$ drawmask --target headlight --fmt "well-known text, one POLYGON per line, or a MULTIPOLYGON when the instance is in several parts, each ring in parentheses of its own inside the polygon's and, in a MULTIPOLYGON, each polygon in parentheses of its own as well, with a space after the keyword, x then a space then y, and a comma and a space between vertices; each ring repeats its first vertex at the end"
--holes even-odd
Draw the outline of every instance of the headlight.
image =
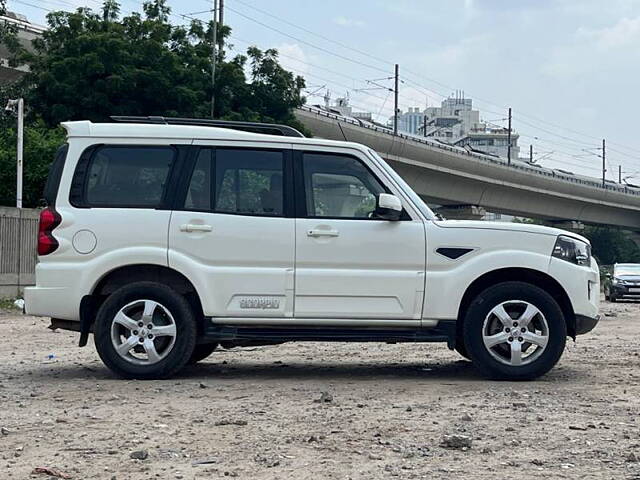
POLYGON ((612 284, 616 285, 617 284, 620 282, 619 279, 618 279, 614 277, 612 280, 612 284))
POLYGON ((552 253, 552 256, 578 265, 590 265, 591 257, 591 247, 587 243, 566 236, 560 235, 557 240, 552 253))

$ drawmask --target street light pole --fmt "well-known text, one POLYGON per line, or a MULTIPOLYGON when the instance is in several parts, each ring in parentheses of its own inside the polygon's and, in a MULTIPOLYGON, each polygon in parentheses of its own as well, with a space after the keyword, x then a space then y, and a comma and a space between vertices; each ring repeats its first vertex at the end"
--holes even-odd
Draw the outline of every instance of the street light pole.
POLYGON ((23 178, 23 161, 24 139, 24 101, 23 98, 8 100, 5 111, 13 114, 17 114, 17 160, 16 199, 16 205, 18 208, 22 208, 23 178))
POLYGON ((18 115, 17 138, 17 180, 16 201, 16 205, 18 208, 22 208, 23 178, 23 160, 24 138, 24 101, 21 97, 18 101, 18 115))

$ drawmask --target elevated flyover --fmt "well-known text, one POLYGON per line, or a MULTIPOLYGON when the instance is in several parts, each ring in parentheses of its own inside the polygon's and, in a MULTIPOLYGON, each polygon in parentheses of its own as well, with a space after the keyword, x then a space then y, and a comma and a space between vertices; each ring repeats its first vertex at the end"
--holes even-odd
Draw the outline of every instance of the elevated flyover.
POLYGON ((366 145, 379 153, 411 186, 426 202, 442 205, 476 205, 492 212, 557 221, 576 221, 592 224, 612 225, 640 231, 640 190, 613 183, 602 186, 601 180, 535 167, 519 161, 508 165, 506 160, 467 151, 431 140, 405 135, 394 136, 389 130, 365 124, 354 119, 333 114, 317 108, 306 106, 296 110, 296 116, 315 136, 328 139, 352 141, 366 145))

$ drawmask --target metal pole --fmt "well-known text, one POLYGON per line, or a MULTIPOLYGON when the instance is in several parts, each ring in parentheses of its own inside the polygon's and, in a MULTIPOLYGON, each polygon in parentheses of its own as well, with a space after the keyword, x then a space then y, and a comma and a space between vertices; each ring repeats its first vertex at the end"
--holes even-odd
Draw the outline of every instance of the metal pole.
POLYGON ((216 61, 217 53, 216 55, 217 37, 217 27, 218 21, 217 16, 218 4, 218 0, 213 0, 213 16, 212 39, 212 82, 211 105, 211 118, 214 119, 215 117, 214 113, 215 103, 215 83, 216 61))
POLYGON ((508 138, 507 153, 508 163, 510 166, 511 160, 511 141, 512 119, 512 111, 511 106, 508 111, 508 138))
POLYGON ((602 183, 603 189, 606 185, 606 176, 605 178, 606 170, 606 152, 605 139, 603 139, 602 142, 602 183))
POLYGON ((534 145, 530 144, 529 153, 529 159, 530 163, 533 163, 533 146, 534 145))
POLYGON ((424 115, 423 122, 424 133, 424 137, 427 137, 427 115, 424 115))
POLYGON ((16 201, 16 205, 18 208, 22 208, 23 184, 23 155, 24 133, 24 101, 22 97, 18 101, 18 114, 17 137, 17 178, 16 201))
MULTIPOLYGON (((224 0, 219 0, 218 22, 221 27, 224 25, 224 0)), ((218 40, 218 48, 220 52, 221 53, 222 53, 224 45, 224 37, 221 36, 218 40)))
POLYGON ((618 169, 619 177, 619 182, 621 185, 622 181, 622 179, 621 172, 622 174, 621 166, 620 164, 618 169))
POLYGON ((394 135, 398 135, 398 99, 399 69, 399 65, 395 63, 395 76, 394 99, 394 135))

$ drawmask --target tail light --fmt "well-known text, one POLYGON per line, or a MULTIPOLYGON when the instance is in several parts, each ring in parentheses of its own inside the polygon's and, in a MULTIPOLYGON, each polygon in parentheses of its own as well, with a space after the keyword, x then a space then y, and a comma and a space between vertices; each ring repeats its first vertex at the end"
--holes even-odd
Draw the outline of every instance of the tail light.
POLYGON ((54 210, 56 209, 49 207, 41 211, 39 221, 38 245, 37 246, 38 255, 42 256, 47 255, 53 252, 58 248, 59 244, 51 232, 60 224, 62 219, 59 213, 54 210))

